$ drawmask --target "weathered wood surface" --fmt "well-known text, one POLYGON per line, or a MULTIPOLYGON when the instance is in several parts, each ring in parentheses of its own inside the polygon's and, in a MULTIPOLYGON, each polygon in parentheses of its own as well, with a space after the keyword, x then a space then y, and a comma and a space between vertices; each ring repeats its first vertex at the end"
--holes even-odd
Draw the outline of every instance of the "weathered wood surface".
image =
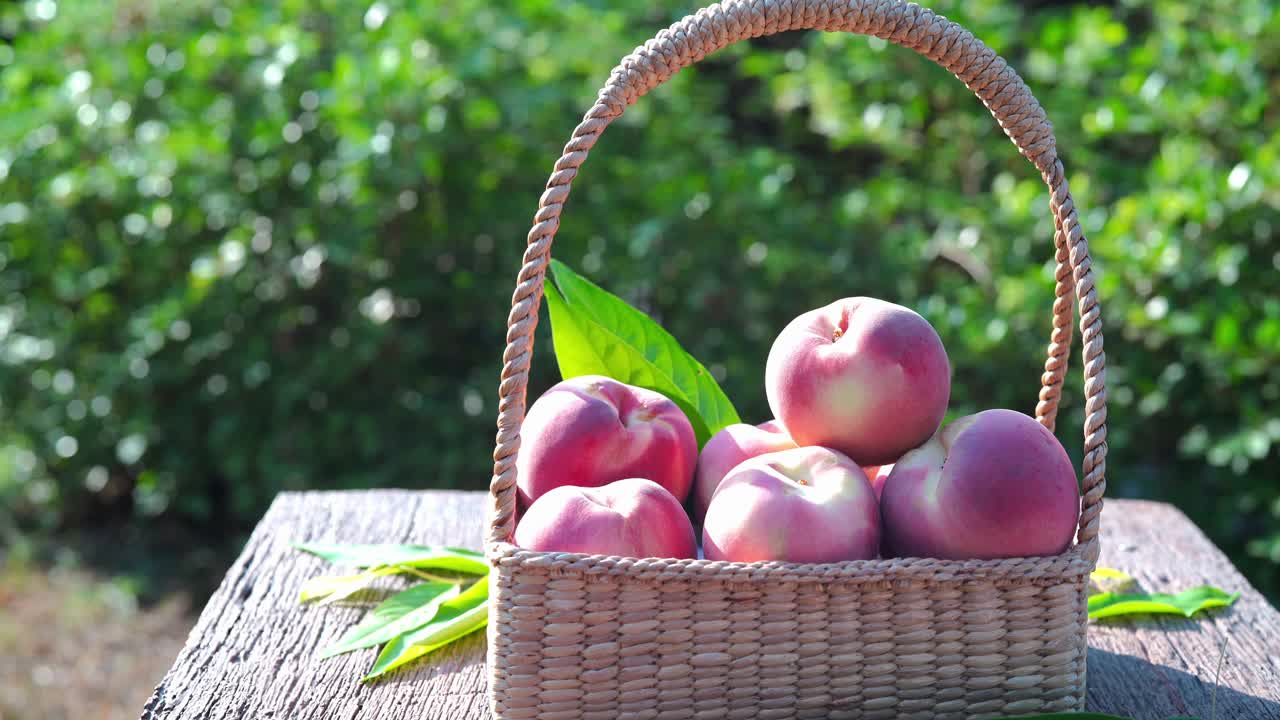
MULTIPOLYGON (((277 499, 204 611, 183 650, 143 710, 142 720, 348 720, 459 720, 487 718, 482 632, 374 685, 362 686, 356 679, 371 663, 377 651, 372 648, 321 662, 314 656, 363 616, 364 609, 336 607, 302 608, 296 603, 299 586, 310 577, 335 571, 323 561, 291 550, 292 541, 445 543, 479 548, 486 500, 483 493, 375 491, 283 494, 277 499)), ((1195 620, 1156 618, 1092 623, 1090 637, 1088 708, 1145 720, 1181 715, 1236 720, 1280 720, 1280 616, 1183 514, 1166 504, 1110 500, 1103 515, 1104 542, 1102 564, 1131 572, 1146 590, 1174 590, 1206 582, 1244 593, 1234 608, 1206 613, 1195 620)))
POLYGON ((1183 513, 1166 504, 1135 501, 1108 501, 1103 514, 1102 566, 1121 568, 1137 578, 1140 589, 1150 592, 1170 592, 1206 583, 1243 594, 1235 605, 1225 610, 1209 610, 1193 619, 1165 616, 1092 622, 1089 629, 1088 708, 1142 719, 1192 716, 1204 718, 1266 720, 1280 718, 1280 614, 1254 589, 1231 563, 1183 513))

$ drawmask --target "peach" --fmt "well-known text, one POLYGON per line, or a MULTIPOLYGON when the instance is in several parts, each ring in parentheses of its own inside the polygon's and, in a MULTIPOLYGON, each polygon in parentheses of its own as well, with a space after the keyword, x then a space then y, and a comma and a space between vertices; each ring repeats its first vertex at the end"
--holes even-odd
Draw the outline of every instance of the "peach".
POLYGON ((929 439, 938 428, 946 410, 950 391, 950 370, 947 355, 938 334, 924 318, 906 307, 873 298, 846 298, 798 316, 776 338, 766 363, 766 392, 770 407, 799 446, 819 445, 840 451, 863 466, 889 463, 929 439))
POLYGON ((870 482, 878 500, 881 498, 884 485, 893 468, 892 464, 875 466, 864 466, 863 469, 870 482))
POLYGON ((694 520, 700 523, 713 494, 726 474, 743 461, 763 454, 797 447, 788 434, 774 421, 768 421, 757 426, 746 424, 732 424, 716 433, 704 446, 698 459, 695 474, 693 497, 694 520))
POLYGON ((549 490, 565 485, 599 487, 621 479, 641 477, 654 481, 683 502, 690 492, 697 455, 697 444, 693 428, 677 404, 659 393, 630 385, 602 376, 579 376, 550 387, 530 408, 521 429, 521 445, 516 463, 520 505, 524 509, 549 490))
POLYGON ((802 447, 761 455, 744 461, 730 471, 712 497, 703 524, 703 551, 707 559, 746 562, 773 560, 813 563, 875 558, 880 545, 880 517, 875 495, 862 469, 846 456, 824 447, 802 447))
POLYGON ((597 488, 559 486, 540 496, 523 515, 514 534, 516 546, 531 550, 596 554, 630 557, 693 558, 697 555, 696 540, 692 526, 680 502, 663 487, 647 479, 629 477, 597 488))
POLYGON ((1029 416, 1009 410, 996 409, 957 419, 920 447, 906 454, 894 465, 881 496, 885 555, 953 559, 984 559, 1055 555, 1067 549, 1075 532, 1079 510, 1079 492, 1074 468, 1065 450, 1052 433, 1029 416))
POLYGON ((780 421, 775 418, 764 422, 756 426, 757 427, 768 432, 775 433, 787 433, 786 429, 780 421))

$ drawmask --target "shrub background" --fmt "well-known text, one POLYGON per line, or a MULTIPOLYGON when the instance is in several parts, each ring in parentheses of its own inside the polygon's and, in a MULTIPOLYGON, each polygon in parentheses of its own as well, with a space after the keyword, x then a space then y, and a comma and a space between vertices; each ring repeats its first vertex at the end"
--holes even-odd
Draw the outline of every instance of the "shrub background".
MULTIPOLYGON (((694 5, 546 0, 189 2, 33 0, 0 8, 0 312, 0 534, 43 537, 106 526, 142 533, 175 525, 213 537, 240 537, 281 489, 487 486, 504 320, 529 221, 553 159, 615 61, 694 5)), ((975 98, 948 74, 908 51, 861 37, 794 33, 737 45, 682 73, 615 122, 582 170, 554 254, 655 316, 716 373, 746 419, 766 419, 762 366, 773 336, 791 316, 840 296, 870 293, 915 307, 939 328, 955 367, 952 416, 996 405, 1032 411, 1050 326, 1052 239, 1046 189, 975 98)), ((939 2, 934 7, 972 30, 1017 67, 1049 112, 1094 255, 1104 311, 1110 405, 1109 494, 1172 500, 1189 513, 1273 599, 1280 593, 1280 242, 1280 13, 1267 1, 939 2)), ((1081 412, 1077 337, 1058 436, 1078 460, 1081 412)), ((558 379, 543 318, 530 395, 558 379)))

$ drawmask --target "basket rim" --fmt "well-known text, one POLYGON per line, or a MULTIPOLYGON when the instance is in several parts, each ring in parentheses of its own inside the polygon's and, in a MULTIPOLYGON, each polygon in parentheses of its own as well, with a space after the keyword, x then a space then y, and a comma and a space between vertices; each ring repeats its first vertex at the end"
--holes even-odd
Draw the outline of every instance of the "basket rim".
POLYGON ((753 583, 766 582, 818 582, 850 584, 892 583, 896 581, 927 582, 931 584, 963 584, 977 581, 1016 585, 1036 585, 1059 584, 1066 579, 1087 576, 1093 569, 1087 545, 1074 543, 1059 555, 994 559, 951 560, 934 558, 896 558, 844 561, 829 563, 801 563, 780 561, 734 562, 702 559, 642 558, 527 550, 508 542, 487 544, 486 549, 490 564, 500 571, 511 573, 522 571, 564 577, 604 576, 621 579, 688 580, 753 583))

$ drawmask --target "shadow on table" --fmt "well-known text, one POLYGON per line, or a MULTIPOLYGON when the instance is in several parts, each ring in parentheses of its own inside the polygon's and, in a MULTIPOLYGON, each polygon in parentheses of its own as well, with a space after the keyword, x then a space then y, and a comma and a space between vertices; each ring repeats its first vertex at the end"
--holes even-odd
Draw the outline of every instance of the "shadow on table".
POLYGON ((1280 720, 1280 702, 1248 694, 1212 682, 1218 658, 1206 658, 1204 667, 1195 675, 1165 666, 1156 665, 1140 658, 1090 647, 1088 651, 1088 710, 1118 715, 1137 720, 1162 720, 1178 716, 1225 720, 1280 720))

